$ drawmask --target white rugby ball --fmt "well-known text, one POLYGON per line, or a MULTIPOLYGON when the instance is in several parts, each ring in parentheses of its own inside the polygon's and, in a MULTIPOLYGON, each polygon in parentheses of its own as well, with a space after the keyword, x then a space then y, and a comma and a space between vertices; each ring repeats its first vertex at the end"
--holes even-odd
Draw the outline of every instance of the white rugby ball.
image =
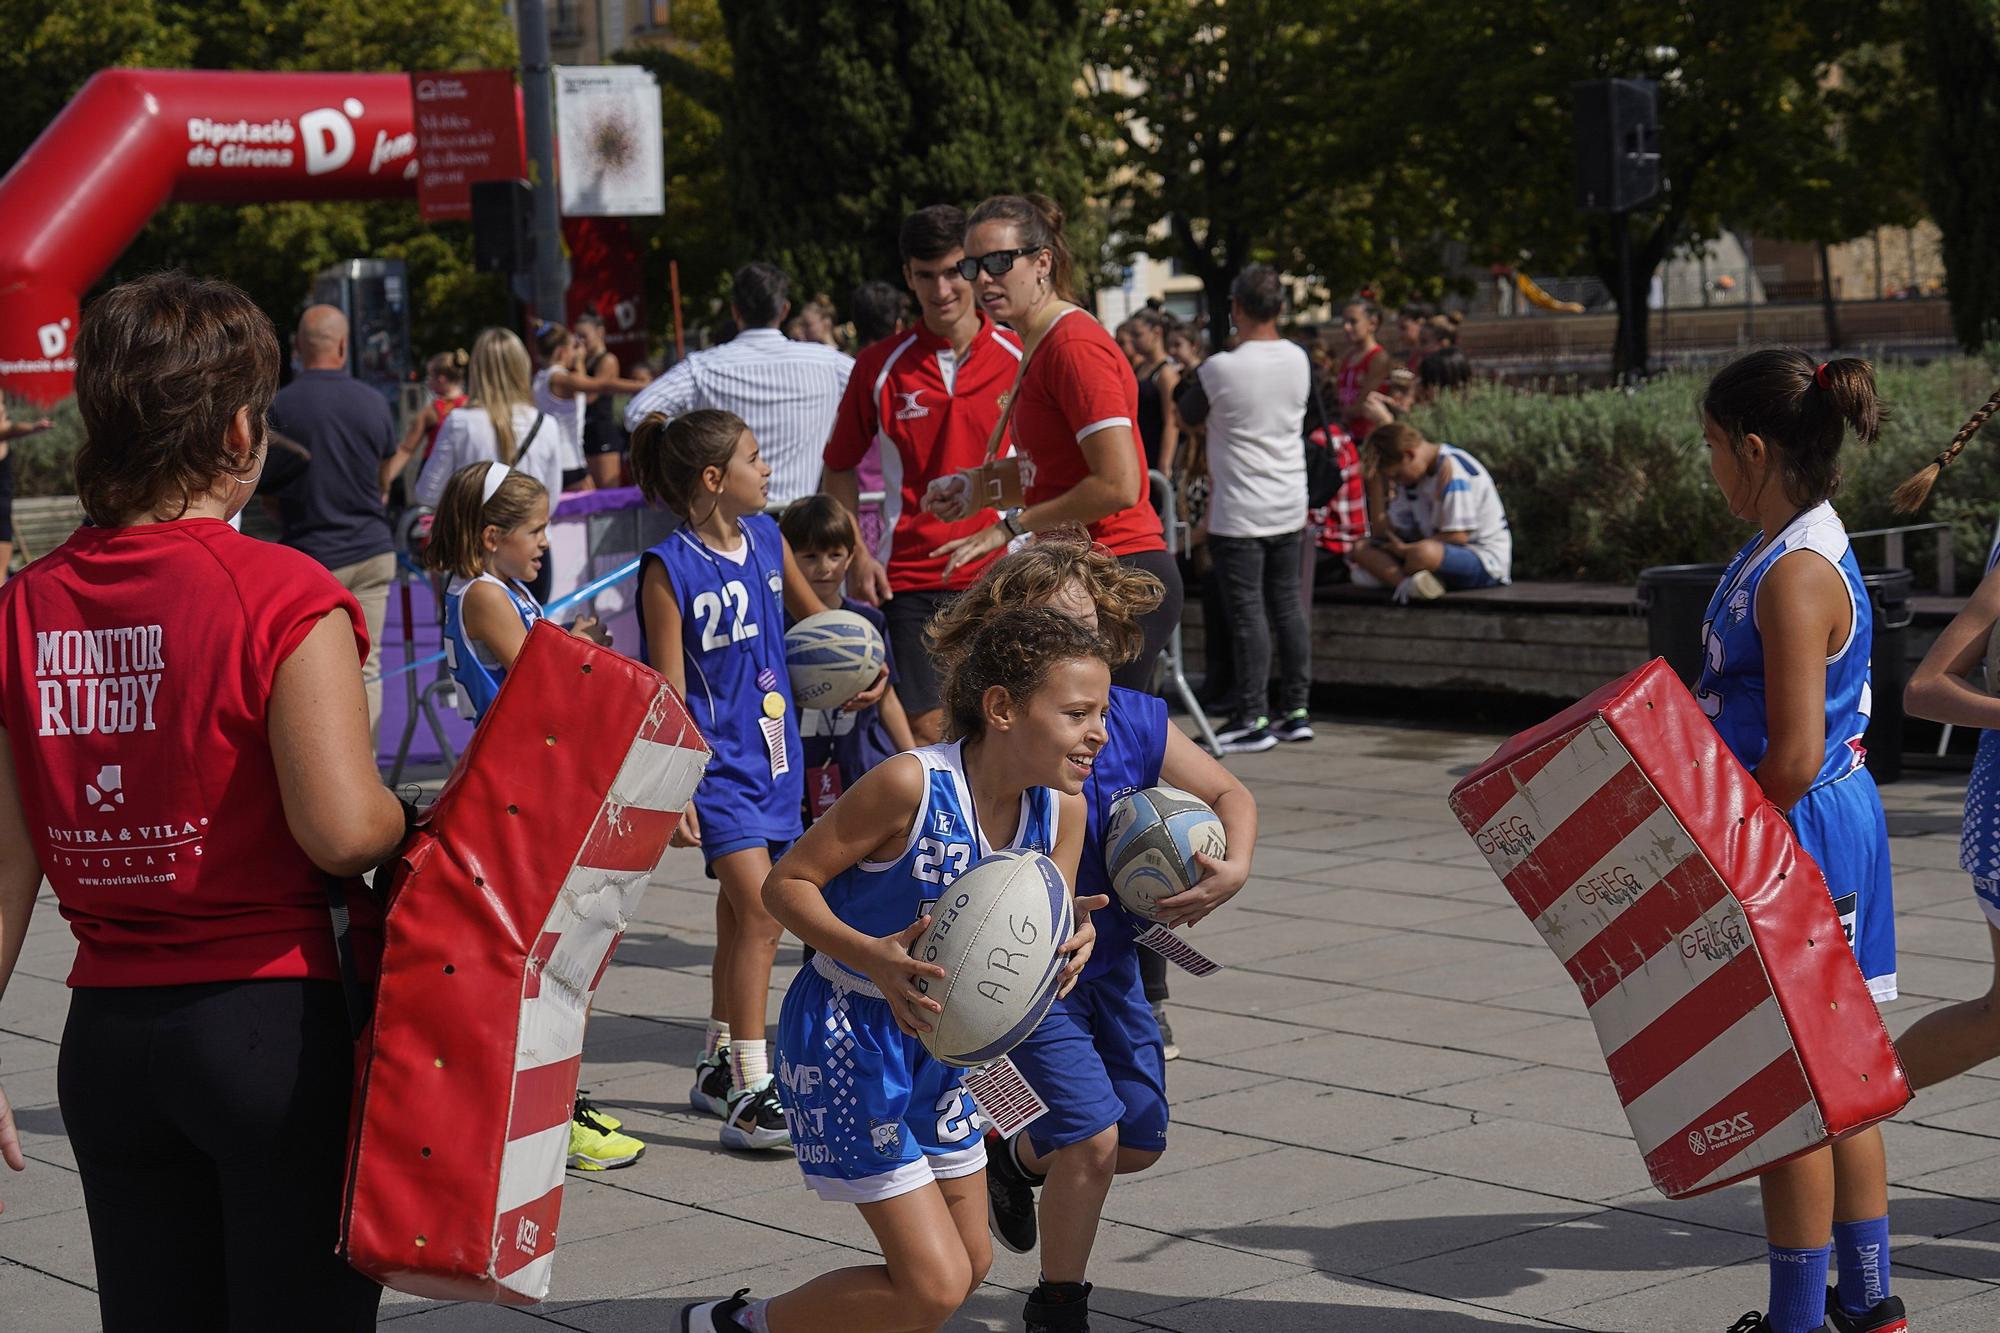
POLYGON ((931 912, 933 923, 912 949, 915 957, 944 967, 944 979, 919 979, 919 988, 939 1002, 943 1012, 931 1016, 932 1031, 922 1034, 923 1045, 937 1060, 965 1068, 996 1060, 1026 1037, 1046 1014, 1058 989, 1062 958, 1056 951, 1073 933, 1073 899, 1060 871, 1048 857, 1033 851, 1009 849, 980 860, 943 889, 931 912))
POLYGON ((800 620, 785 633, 786 661, 795 703, 801 708, 838 709, 872 685, 880 674, 886 655, 882 638, 872 623, 858 613, 842 609, 820 612, 800 620))
POLYGON ((1226 854, 1226 839, 1219 819, 1208 805, 1184 790, 1164 785, 1129 793, 1112 803, 1103 843, 1107 874, 1118 899, 1130 911, 1146 920, 1159 920, 1158 902, 1189 890, 1205 873, 1193 858, 1199 853, 1219 860, 1226 854))

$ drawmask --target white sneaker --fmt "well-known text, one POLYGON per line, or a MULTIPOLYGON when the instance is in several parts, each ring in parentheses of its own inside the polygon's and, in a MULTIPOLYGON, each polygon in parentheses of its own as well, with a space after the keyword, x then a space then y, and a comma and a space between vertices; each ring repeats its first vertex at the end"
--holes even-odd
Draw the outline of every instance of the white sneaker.
POLYGON ((742 1327, 734 1317, 736 1312, 747 1307, 749 1302, 744 1299, 750 1289, 745 1287, 726 1300, 698 1303, 683 1307, 680 1322, 681 1333, 742 1333, 742 1327))

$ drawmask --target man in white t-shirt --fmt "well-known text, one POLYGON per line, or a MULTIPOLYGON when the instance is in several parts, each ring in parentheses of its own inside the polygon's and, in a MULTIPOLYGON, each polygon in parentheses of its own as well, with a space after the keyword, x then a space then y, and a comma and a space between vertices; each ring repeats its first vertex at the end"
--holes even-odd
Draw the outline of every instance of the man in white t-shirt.
POLYGON ((1307 706, 1311 680, 1310 637, 1300 594, 1301 546, 1308 515, 1302 432, 1312 374, 1307 352, 1279 333, 1285 293, 1277 272, 1266 265, 1252 265, 1232 285, 1232 318, 1239 334, 1236 346, 1201 363, 1196 383, 1176 403, 1184 421, 1208 424, 1207 453, 1211 489, 1205 527, 1216 578, 1221 580, 1234 653, 1235 699, 1217 738, 1226 753, 1246 753, 1313 738, 1307 706), (1274 636, 1279 664, 1279 700, 1274 716, 1268 689, 1274 636))

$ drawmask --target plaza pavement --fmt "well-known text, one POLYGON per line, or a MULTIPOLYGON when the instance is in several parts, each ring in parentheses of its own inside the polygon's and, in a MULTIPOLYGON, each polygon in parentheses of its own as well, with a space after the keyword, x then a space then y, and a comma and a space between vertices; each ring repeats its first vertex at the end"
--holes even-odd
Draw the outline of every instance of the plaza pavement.
MULTIPOLYGON (((1095 1330, 1351 1330, 1355 1333, 1492 1333, 1520 1328, 1720 1331, 1765 1297, 1755 1188, 1672 1204, 1650 1189, 1575 991, 1448 814, 1443 793, 1498 743, 1496 735, 1347 722, 1323 725, 1318 742, 1231 761, 1259 797, 1264 831, 1250 887, 1194 934, 1229 969, 1206 980, 1177 979, 1172 1014, 1184 1058, 1169 1067, 1175 1126, 1162 1163, 1113 1187, 1093 1262, 1095 1330)), ((782 1287, 871 1253, 857 1212, 807 1195, 788 1156, 732 1157, 683 1101, 706 1014, 713 899, 693 852, 673 853, 603 983, 586 1051, 585 1084, 650 1146, 641 1163, 613 1174, 570 1177, 551 1301, 527 1312, 388 1298, 383 1326, 400 1333, 669 1330, 684 1299, 782 1287)), ((54 1096, 70 941, 65 925, 46 901, 0 1014, 0 1077, 16 1104, 32 1162, 26 1176, 0 1172, 0 1331, 94 1329, 91 1259, 80 1195, 54 1096)), ((1927 1093, 1888 1130, 1898 1284, 1922 1333, 2000 1330, 2000 1064, 1927 1093)), ((1903 996, 1889 1011, 1893 1031, 1939 1001, 1983 992, 1991 975, 1986 932, 1955 862, 1962 775, 1919 775, 1885 790, 1895 847, 1903 996)), ((949 1328, 1013 1330, 1034 1262, 1001 1251, 988 1282, 949 1328)))

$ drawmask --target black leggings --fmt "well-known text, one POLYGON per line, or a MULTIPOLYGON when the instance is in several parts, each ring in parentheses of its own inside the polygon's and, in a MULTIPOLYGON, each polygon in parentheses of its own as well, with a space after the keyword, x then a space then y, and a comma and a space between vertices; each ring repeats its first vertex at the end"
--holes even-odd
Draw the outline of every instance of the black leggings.
POLYGON ((106 1333, 264 1332, 341 1333, 374 1329, 381 1289, 334 1255, 341 1213, 353 1060, 347 1014, 337 982, 265 981, 122 989, 81 988, 74 991, 59 1056, 58 1098, 81 1175, 106 1333))
POLYGON ((1161 581, 1166 594, 1159 606, 1140 619, 1145 644, 1139 656, 1113 673, 1112 684, 1143 692, 1151 692, 1160 655, 1180 621, 1183 602, 1183 585, 1176 560, 1163 550, 1121 555, 1119 561, 1128 568, 1151 574, 1161 581))

